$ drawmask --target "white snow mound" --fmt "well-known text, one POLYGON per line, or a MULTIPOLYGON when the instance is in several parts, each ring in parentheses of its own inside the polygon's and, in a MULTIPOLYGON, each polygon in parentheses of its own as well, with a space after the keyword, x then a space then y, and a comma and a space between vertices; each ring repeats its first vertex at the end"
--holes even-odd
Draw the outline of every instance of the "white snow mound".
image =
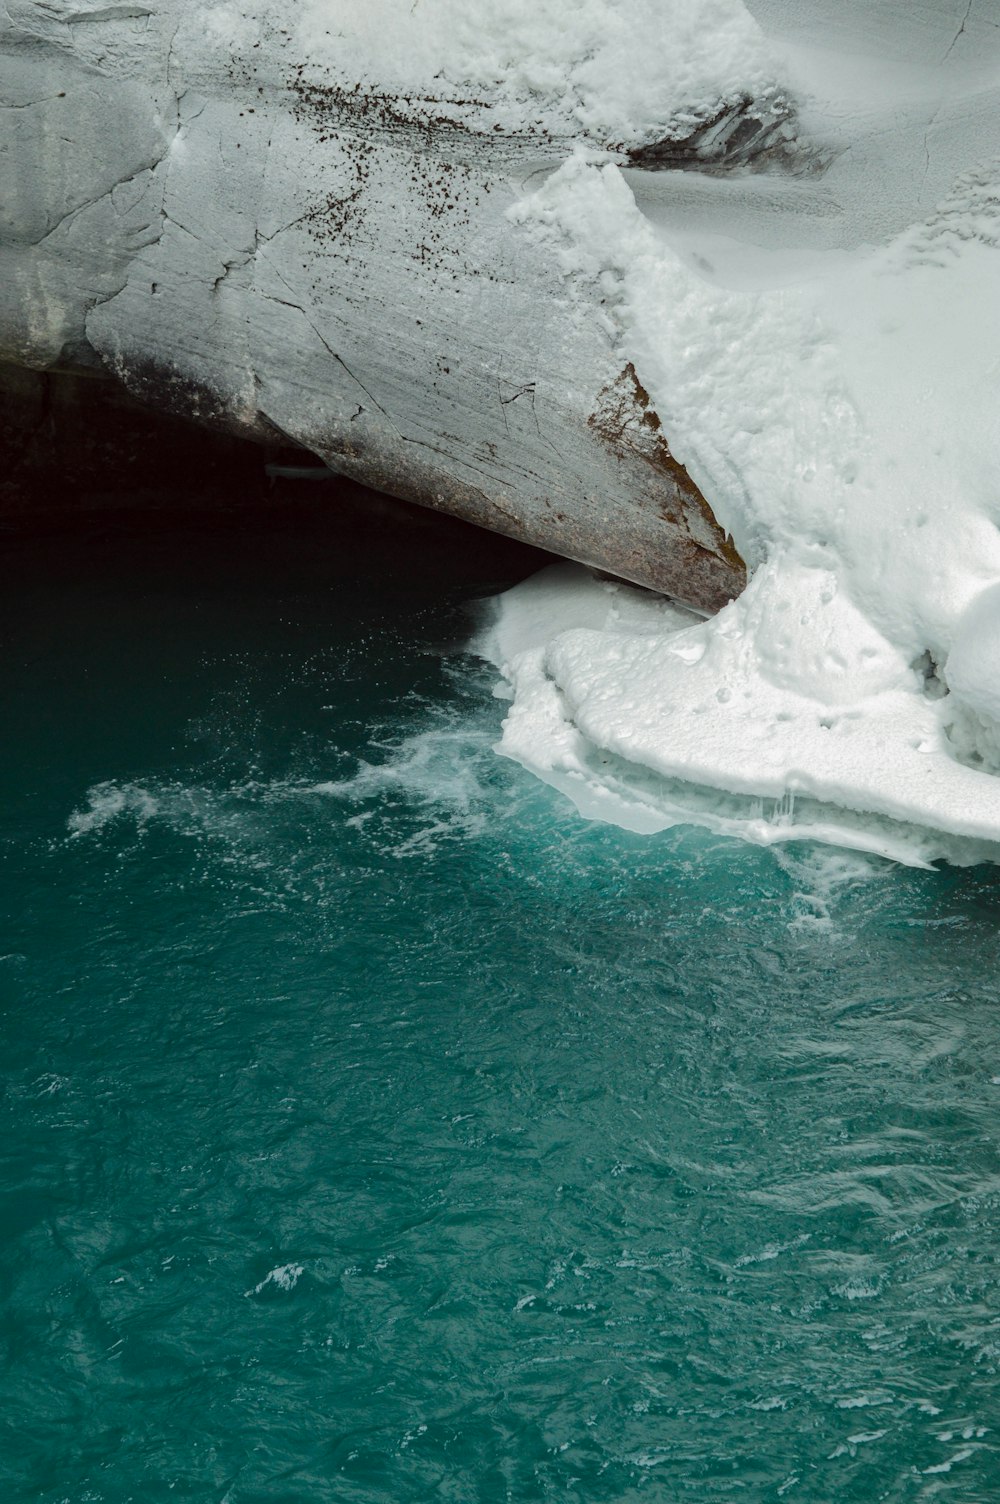
MULTIPOLYGON (((505 595, 483 651, 500 667, 514 694, 500 749, 569 794, 583 813, 648 832, 692 820, 764 843, 810 837, 922 864, 942 857, 961 862, 1000 857, 1000 53, 989 33, 967 38, 944 0, 921 17, 941 34, 881 66, 807 44, 809 5, 786 7, 798 23, 792 70, 813 126, 844 146, 829 172, 810 183, 624 172, 610 160, 580 150, 514 211, 526 233, 544 238, 567 282, 592 308, 598 291, 616 358, 633 362, 677 458, 689 469, 752 569, 748 590, 711 621, 701 621, 628 587, 600 583, 567 565, 505 595)), ((883 29, 852 40, 879 57, 895 33, 883 29)))

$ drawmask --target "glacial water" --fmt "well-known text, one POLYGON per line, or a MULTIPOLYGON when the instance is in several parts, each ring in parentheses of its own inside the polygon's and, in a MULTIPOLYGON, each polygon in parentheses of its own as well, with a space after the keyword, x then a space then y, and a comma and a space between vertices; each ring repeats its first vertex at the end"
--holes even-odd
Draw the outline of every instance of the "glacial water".
POLYGON ((307 508, 286 518, 114 520, 4 543, 0 672, 2 1093, 0 1251, 0 1499, 35 1503, 496 1504, 525 1501, 996 1501, 1000 1491, 1000 870, 916 871, 809 847, 765 852, 689 829, 648 839, 582 821, 558 795, 492 752, 504 710, 489 670, 461 652, 467 603, 535 567, 531 557, 458 528, 337 518, 307 508))

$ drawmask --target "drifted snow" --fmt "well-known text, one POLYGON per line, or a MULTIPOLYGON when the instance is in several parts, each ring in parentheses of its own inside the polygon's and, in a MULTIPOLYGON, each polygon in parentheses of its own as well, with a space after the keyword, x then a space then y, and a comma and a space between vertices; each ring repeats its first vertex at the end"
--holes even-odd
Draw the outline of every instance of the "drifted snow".
POLYGON ((825 27, 808 6, 768 5, 761 13, 789 24, 788 69, 813 132, 835 145, 834 165, 814 182, 655 180, 581 150, 513 211, 525 234, 548 245, 570 288, 593 301, 595 288, 663 422, 673 452, 687 468, 755 571, 745 594, 708 623, 680 615, 635 592, 560 570, 507 594, 485 650, 503 670, 514 695, 500 748, 569 794, 584 814, 648 831, 691 820, 766 843, 809 836, 917 862, 1000 856, 1000 129, 1000 9, 939 3, 908 22, 902 7, 881 6, 881 26, 825 27))
POLYGON ((619 140, 634 144, 661 133, 674 108, 686 104, 691 120, 710 113, 720 100, 767 92, 776 82, 774 51, 740 0, 494 0, 478 7, 465 0, 383 0, 346 11, 340 0, 308 0, 297 12, 297 37, 305 55, 403 94, 415 90, 485 96, 508 128, 543 126, 555 135, 584 133, 602 145, 619 140))

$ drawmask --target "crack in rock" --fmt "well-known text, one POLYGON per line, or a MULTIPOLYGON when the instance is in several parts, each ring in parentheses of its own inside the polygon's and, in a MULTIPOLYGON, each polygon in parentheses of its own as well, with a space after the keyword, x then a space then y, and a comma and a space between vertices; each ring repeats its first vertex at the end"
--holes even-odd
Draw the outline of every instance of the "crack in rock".
POLYGON ((76 13, 60 18, 64 24, 71 25, 85 23, 96 23, 119 20, 150 19, 154 13, 148 9, 136 6, 123 5, 106 7, 102 9, 76 13))

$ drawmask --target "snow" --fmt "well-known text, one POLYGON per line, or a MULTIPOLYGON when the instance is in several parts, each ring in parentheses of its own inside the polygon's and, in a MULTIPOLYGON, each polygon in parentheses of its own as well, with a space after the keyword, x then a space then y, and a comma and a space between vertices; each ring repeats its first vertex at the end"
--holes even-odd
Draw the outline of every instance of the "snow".
POLYGON ((1000 674, 996 671, 1000 660, 1000 585, 994 584, 982 591, 959 618, 955 627, 948 663, 948 682, 953 693, 970 710, 981 716, 985 722, 1000 723, 1000 674))
MULTIPOLYGON (((689 470, 753 571, 746 593, 707 623, 656 612, 640 594, 560 571, 505 596, 485 651, 502 670, 514 696, 500 748, 570 794, 584 814, 651 831, 689 819, 765 842, 811 837, 919 863, 1000 855, 1000 296, 1000 152, 997 47, 964 48, 959 16, 940 3, 921 24, 938 23, 937 47, 904 48, 876 74, 869 61, 808 45, 808 7, 792 8, 800 30, 786 55, 810 130, 838 147, 830 172, 808 184, 757 177, 724 184, 623 171, 608 155, 580 149, 512 212, 524 233, 547 245, 572 293, 603 304, 601 316, 650 395, 673 453, 689 470)), ((884 47, 884 31, 852 38, 859 49, 884 47)))
POLYGON ((334 67, 351 79, 372 80, 383 91, 459 98, 473 91, 506 105, 505 125, 542 127, 556 134, 584 134, 599 145, 644 142, 680 128, 673 114, 680 103, 690 120, 710 116, 721 101, 768 90, 775 82, 776 60, 759 27, 739 0, 493 0, 489 6, 470 6, 467 0, 383 0, 360 7, 342 0, 310 0, 300 9, 297 36, 303 55, 334 67))

